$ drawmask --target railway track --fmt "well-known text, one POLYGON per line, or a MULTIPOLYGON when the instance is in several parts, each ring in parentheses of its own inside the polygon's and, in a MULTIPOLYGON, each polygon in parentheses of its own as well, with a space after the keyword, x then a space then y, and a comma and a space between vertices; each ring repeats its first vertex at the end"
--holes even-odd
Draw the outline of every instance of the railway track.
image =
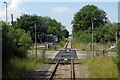
POLYGON ((67 49, 68 48, 68 44, 72 41, 68 40, 64 47, 64 49, 67 49))
POLYGON ((74 69, 74 59, 71 59, 71 64, 64 64, 64 63, 60 63, 62 61, 60 58, 55 65, 55 66, 51 75, 50 75, 49 80, 55 79, 54 78, 68 78, 68 79, 75 80, 75 69, 74 69), (65 70, 67 74, 59 74, 57 75, 56 72, 58 73, 59 72, 63 70, 65 70), (64 75, 67 75, 67 76, 64 76, 64 75), (60 75, 62 75, 61 77, 60 75), (68 70, 69 70, 69 73, 68 70), (59 76, 58 75, 59 75, 59 76))
MULTIPOLYGON (((53 80, 55 78, 67 78, 73 80, 75 80, 75 74, 74 61, 73 57, 71 55, 71 59, 69 59, 70 63, 68 64, 67 62, 67 64, 64 62, 68 60, 66 59, 61 59, 59 58, 56 63, 50 76, 49 75, 49 80, 53 80), (66 71, 67 74, 65 74, 66 71), (64 73, 61 73, 62 72, 64 73), (61 75, 61 76, 60 77, 60 75, 61 75), (66 75, 66 76, 65 77, 65 75, 66 75)), ((71 40, 68 40, 64 47, 65 50, 64 50, 66 53, 67 54, 66 48, 67 50, 69 48, 70 51, 71 45, 71 40)))

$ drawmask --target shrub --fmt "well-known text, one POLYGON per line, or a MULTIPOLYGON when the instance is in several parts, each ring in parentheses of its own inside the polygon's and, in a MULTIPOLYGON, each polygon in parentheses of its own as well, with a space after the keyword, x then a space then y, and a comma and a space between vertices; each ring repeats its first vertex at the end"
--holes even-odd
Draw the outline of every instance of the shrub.
POLYGON ((3 21, 2 24, 3 22, 2 27, 2 62, 3 62, 2 66, 3 70, 2 68, 3 74, 6 73, 5 71, 9 70, 5 68, 7 68, 7 64, 9 64, 10 60, 15 57, 23 58, 27 57, 27 52, 29 48, 30 50, 31 43, 32 43, 30 35, 27 33, 25 33, 25 31, 21 29, 16 29, 13 27, 9 25, 6 25, 3 21))

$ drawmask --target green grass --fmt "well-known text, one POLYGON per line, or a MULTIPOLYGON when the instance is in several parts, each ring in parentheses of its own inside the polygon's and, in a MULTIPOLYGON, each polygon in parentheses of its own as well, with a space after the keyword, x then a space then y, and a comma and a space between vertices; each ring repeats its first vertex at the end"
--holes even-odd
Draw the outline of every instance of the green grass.
MULTIPOLYGON (((95 56, 95 58, 93 59, 89 56, 84 59, 80 59, 79 62, 80 65, 84 65, 88 67, 89 78, 117 78, 118 76, 118 71, 117 66, 115 61, 116 61, 115 59, 117 58, 111 57, 95 56)), ((73 39, 73 40, 72 44, 73 42, 73 47, 79 50, 85 51, 89 51, 91 50, 89 45, 87 44, 89 43, 82 43, 82 45, 78 42, 73 39)), ((105 44, 97 43, 96 44, 95 42, 94 47, 95 50, 100 49, 105 49, 105 44)), ((107 54, 114 54, 114 52, 107 52, 107 54)), ((106 49, 110 48, 109 47, 108 43, 106 46, 106 49)))
POLYGON ((118 72, 116 64, 113 62, 113 58, 111 57, 106 57, 98 56, 93 59, 89 58, 86 59, 85 64, 87 67, 88 65, 89 78, 117 78, 118 76, 118 72))
POLYGON ((87 45, 89 44, 83 43, 82 44, 78 42, 74 39, 72 39, 72 47, 78 49, 82 51, 89 51, 90 49, 91 48, 87 45))
MULTIPOLYGON (((73 47, 74 48, 78 49, 82 51, 90 51, 91 49, 89 43, 80 43, 73 39, 72 41, 73 47)), ((105 49, 105 44, 98 43, 94 43, 94 50, 101 49, 105 49)), ((110 48, 109 47, 108 43, 107 45, 106 43, 106 49, 110 48)))
POLYGON ((38 68, 42 65, 46 63, 47 62, 47 58, 46 60, 42 60, 41 56, 38 56, 37 62, 36 63, 35 55, 29 55, 29 57, 25 59, 21 59, 17 58, 11 59, 9 63, 7 64, 6 69, 6 73, 4 74, 4 78, 24 78, 26 73, 31 72, 38 68))
POLYGON ((58 43, 57 47, 58 49, 63 48, 65 44, 67 41, 67 39, 66 39, 62 41, 59 42, 61 43, 58 43))
POLYGON ((85 61, 86 63, 85 59, 79 59, 78 62, 80 65, 85 65, 85 61))

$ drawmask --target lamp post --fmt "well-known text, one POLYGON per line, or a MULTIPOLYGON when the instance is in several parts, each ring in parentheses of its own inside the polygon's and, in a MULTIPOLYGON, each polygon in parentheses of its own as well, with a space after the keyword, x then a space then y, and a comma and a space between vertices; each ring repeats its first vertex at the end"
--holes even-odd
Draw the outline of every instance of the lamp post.
POLYGON ((3 2, 6 4, 6 24, 7 22, 7 2, 3 2))

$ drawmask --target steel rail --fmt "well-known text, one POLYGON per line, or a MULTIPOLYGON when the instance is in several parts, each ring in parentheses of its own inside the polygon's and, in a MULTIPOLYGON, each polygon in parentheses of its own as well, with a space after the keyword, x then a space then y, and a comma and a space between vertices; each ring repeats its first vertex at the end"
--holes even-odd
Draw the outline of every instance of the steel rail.
POLYGON ((75 80, 75 74, 74 63, 74 59, 71 59, 71 80, 75 80))
POLYGON ((66 49, 70 41, 71 40, 68 40, 64 48, 66 49))
POLYGON ((53 80, 52 79, 58 67, 60 60, 61 59, 59 59, 56 64, 54 69, 51 75, 50 76, 49 80, 53 80))

